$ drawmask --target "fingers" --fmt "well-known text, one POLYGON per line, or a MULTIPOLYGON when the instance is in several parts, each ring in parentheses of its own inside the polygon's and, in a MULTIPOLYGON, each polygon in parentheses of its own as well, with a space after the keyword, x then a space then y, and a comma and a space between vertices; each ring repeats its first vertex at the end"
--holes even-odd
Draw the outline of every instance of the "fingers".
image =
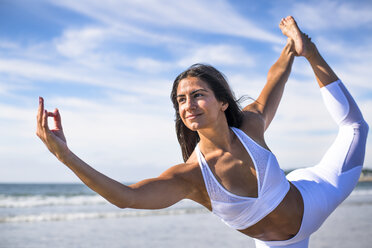
POLYGON ((45 136, 49 130, 47 118, 48 118, 48 114, 47 110, 44 109, 44 99, 41 97, 39 97, 39 104, 37 116, 37 131, 36 133, 40 138, 45 137, 45 136))
POLYGON ((43 135, 43 124, 44 106, 44 99, 41 97, 39 97, 39 103, 37 115, 37 127, 36 134, 39 138, 43 139, 41 138, 45 135, 43 135))
POLYGON ((37 123, 38 127, 41 127, 42 125, 42 118, 44 110, 44 99, 41 97, 39 97, 39 105, 37 115, 37 123))
POLYGON ((53 111, 55 112, 47 112, 48 117, 53 117, 55 129, 60 130, 62 130, 61 117, 58 109, 57 108, 53 111))
POLYGON ((57 108, 52 112, 48 112, 44 107, 44 99, 41 97, 39 97, 39 104, 37 116, 37 126, 36 135, 46 144, 50 143, 48 141, 52 134, 56 135, 59 138, 66 143, 66 140, 64 136, 61 121, 61 117, 58 109, 57 108), (54 121, 54 125, 53 129, 50 129, 48 123, 48 118, 52 116, 54 121))
POLYGON ((56 128, 56 129, 60 130, 64 129, 62 127, 61 117, 58 109, 56 108, 52 114, 53 114, 54 123, 56 128))
POLYGON ((48 122, 48 111, 46 110, 44 110, 42 120, 42 126, 45 131, 49 131, 48 122))
POLYGON ((49 129, 47 119, 49 117, 53 117, 55 128, 59 130, 62 130, 61 117, 58 109, 57 108, 53 111, 55 112, 48 112, 48 111, 44 109, 44 99, 41 97, 39 97, 39 104, 37 116, 37 120, 38 128, 42 128, 43 127, 49 129))

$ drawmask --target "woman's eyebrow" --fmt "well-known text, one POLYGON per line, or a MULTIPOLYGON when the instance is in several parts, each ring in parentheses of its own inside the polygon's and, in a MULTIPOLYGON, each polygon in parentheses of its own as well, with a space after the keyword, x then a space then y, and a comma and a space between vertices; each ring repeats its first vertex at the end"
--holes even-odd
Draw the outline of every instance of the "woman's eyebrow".
MULTIPOLYGON (((197 92, 201 91, 208 92, 208 90, 201 88, 202 89, 197 89, 191 92, 190 95, 192 95, 196 93, 197 92)), ((186 95, 184 94, 181 94, 177 95, 177 97, 183 97, 186 95)))

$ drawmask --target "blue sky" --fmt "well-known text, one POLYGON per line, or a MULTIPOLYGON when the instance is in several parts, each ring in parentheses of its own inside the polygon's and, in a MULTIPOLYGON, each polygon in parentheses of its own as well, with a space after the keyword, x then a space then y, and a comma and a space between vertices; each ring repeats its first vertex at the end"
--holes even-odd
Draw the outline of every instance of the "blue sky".
MULTIPOLYGON (((214 65, 226 75, 237 97, 245 95, 255 98, 263 87, 268 70, 278 57, 286 39, 277 27, 281 18, 291 14, 295 17, 303 31, 309 34, 318 46, 320 51, 349 89, 357 101, 368 122, 372 124, 372 2, 368 1, 264 1, 228 1, 220 0, 160 1, 38 0, 1 0, 0 8, 0 182, 76 182, 75 176, 51 155, 35 135, 38 96, 44 96, 47 110, 60 109, 69 147, 84 160, 100 171, 120 181, 133 181, 158 175, 168 167, 183 162, 174 129, 174 113, 169 97, 173 79, 191 64, 202 62, 214 65)), ((325 110, 310 67, 303 58, 296 58, 278 113, 266 134, 266 141, 277 157, 283 169, 302 167, 316 164, 335 138, 337 128, 325 110)), ((367 152, 366 167, 372 168, 372 154, 367 152)), ((369 138, 366 151, 371 151, 372 144, 369 138)))

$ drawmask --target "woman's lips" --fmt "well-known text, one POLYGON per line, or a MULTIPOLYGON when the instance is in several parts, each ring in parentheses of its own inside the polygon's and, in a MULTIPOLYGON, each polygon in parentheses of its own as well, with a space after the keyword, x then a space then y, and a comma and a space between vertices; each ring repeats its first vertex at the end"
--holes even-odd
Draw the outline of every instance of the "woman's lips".
POLYGON ((194 114, 186 116, 186 119, 191 120, 196 118, 202 114, 194 114))

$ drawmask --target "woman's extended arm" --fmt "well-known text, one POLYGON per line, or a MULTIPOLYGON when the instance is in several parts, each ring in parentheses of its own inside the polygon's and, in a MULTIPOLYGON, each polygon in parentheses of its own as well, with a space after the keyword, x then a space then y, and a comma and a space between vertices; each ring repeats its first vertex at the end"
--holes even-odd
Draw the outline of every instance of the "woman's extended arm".
POLYGON ((253 103, 245 107, 242 111, 252 111, 257 112, 261 114, 264 120, 265 125, 264 130, 266 130, 270 124, 274 117, 278 107, 283 94, 284 88, 290 74, 292 65, 294 58, 294 49, 292 40, 288 40, 288 41, 281 54, 279 58, 273 66, 269 70, 267 78, 267 82, 257 100, 253 103))
POLYGON ((37 118, 37 135, 44 143, 47 147, 58 159, 72 170, 81 180, 85 184, 113 204, 121 208, 157 209, 167 207, 185 198, 191 193, 192 187, 184 177, 185 166, 179 165, 172 167, 156 178, 144 180, 138 183, 128 186, 122 184, 110 178, 95 170, 69 150, 63 131, 59 112, 57 109, 53 112, 44 111, 44 100, 40 97, 39 102, 39 106, 37 118), (48 116, 53 117, 55 124, 55 129, 49 129, 47 120, 48 116))

